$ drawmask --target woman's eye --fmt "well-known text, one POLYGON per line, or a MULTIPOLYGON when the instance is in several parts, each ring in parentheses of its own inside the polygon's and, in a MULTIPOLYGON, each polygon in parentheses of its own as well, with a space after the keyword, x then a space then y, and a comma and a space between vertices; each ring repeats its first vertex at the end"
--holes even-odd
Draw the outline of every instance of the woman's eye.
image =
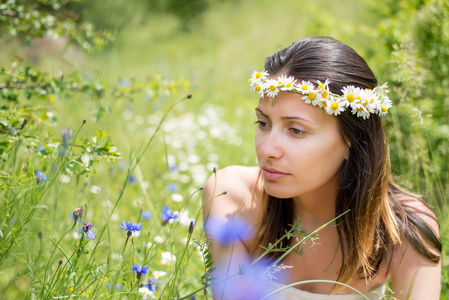
POLYGON ((254 123, 257 124, 259 128, 263 129, 269 126, 269 124, 263 121, 259 120, 254 123))
POLYGON ((300 130, 296 128, 290 128, 289 131, 290 129, 290 133, 291 131, 293 135, 297 136, 301 136, 306 134, 305 131, 300 130))

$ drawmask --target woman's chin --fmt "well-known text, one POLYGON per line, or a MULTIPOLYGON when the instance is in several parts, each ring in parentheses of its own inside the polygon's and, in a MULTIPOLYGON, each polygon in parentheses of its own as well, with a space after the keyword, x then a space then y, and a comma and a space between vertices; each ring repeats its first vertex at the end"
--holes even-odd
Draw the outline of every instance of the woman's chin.
POLYGON ((265 192, 269 195, 273 197, 281 199, 286 199, 291 198, 294 196, 289 193, 285 191, 286 190, 278 187, 272 187, 268 184, 269 185, 265 184, 264 187, 265 192))

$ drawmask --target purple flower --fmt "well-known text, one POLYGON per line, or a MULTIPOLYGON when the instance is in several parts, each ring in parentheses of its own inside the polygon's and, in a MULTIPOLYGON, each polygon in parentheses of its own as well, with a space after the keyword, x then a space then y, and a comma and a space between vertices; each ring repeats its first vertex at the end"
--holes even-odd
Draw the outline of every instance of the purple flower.
POLYGON ((37 181, 37 184, 43 183, 47 182, 47 177, 43 172, 37 171, 35 169, 34 173, 37 178, 36 177, 37 181))
POLYGON ((144 211, 146 212, 142 212, 142 219, 146 220, 150 220, 152 218, 153 214, 149 211, 144 211))
POLYGON ((142 229, 142 225, 139 223, 132 223, 128 221, 122 221, 120 228, 123 230, 128 230, 128 236, 131 236, 133 231, 139 231, 142 229))
POLYGON ((178 218, 178 215, 169 209, 168 206, 163 206, 162 209, 162 213, 159 215, 161 216, 163 220, 162 224, 164 225, 168 223, 170 219, 172 219, 174 220, 178 218))
POLYGON ((178 187, 177 185, 173 183, 170 183, 166 185, 166 189, 169 191, 173 193, 177 192, 179 188, 178 187))
POLYGON ((42 146, 38 146, 37 150, 40 151, 44 151, 46 148, 42 146))
POLYGON ((156 283, 157 284, 164 282, 162 281, 158 281, 152 278, 148 278, 149 282, 148 284, 144 284, 144 286, 148 288, 150 291, 154 293, 156 291, 157 287, 156 283))
POLYGON ((132 184, 136 182, 136 178, 132 173, 129 178, 129 183, 132 184))
POLYGON ((86 240, 86 233, 89 238, 89 239, 93 240, 94 239, 96 235, 95 234, 92 230, 93 225, 88 222, 83 222, 84 226, 76 230, 79 232, 83 232, 83 240, 86 240))
MULTIPOLYGON (((239 299, 243 299, 254 300, 262 298, 278 288, 275 286, 267 285, 268 282, 275 279, 280 282, 285 283, 285 273, 280 270, 268 273, 268 268, 272 262, 263 259, 251 267, 241 265, 238 277, 231 283, 226 284, 225 286, 219 285, 212 286, 212 288, 217 294, 221 295, 224 287, 225 291, 225 296, 232 296, 239 299)), ((214 276, 219 280, 223 279, 231 274, 226 274, 226 268, 217 268, 214 276)), ((240 259, 238 253, 235 259, 240 259)))
POLYGON ((177 166, 171 165, 169 167, 169 171, 170 173, 174 173, 179 171, 179 168, 177 166))
POLYGON ((149 267, 146 265, 143 266, 143 268, 140 264, 136 264, 132 266, 131 265, 131 269, 135 271, 136 273, 137 278, 139 281, 143 273, 145 276, 148 271, 149 267))
POLYGON ((221 219, 213 217, 209 217, 206 221, 205 226, 205 230, 206 234, 217 242, 224 244, 231 244, 236 239, 246 240, 250 238, 253 234, 253 230, 250 224, 243 219, 239 217, 229 218, 225 219, 221 219))

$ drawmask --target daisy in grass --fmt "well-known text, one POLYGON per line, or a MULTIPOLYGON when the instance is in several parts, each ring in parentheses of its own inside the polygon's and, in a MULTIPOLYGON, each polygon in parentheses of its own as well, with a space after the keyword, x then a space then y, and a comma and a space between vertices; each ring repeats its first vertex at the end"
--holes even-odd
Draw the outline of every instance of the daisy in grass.
POLYGON ((274 98, 279 92, 279 90, 280 86, 278 81, 273 79, 268 79, 265 83, 265 85, 266 95, 271 98, 274 98))
POLYGON ((288 76, 285 75, 281 75, 283 76, 279 77, 279 82, 278 82, 281 87, 280 90, 283 91, 291 91, 294 87, 296 81, 293 76, 286 77, 288 76))

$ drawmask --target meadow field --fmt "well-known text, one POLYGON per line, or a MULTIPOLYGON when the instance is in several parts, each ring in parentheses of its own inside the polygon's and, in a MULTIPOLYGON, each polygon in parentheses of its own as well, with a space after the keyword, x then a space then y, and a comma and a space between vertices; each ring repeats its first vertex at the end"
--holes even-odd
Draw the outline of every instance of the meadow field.
POLYGON ((203 229, 201 210, 201 187, 214 170, 230 165, 255 165, 254 140, 256 95, 250 93, 247 81, 253 71, 262 69, 265 57, 297 40, 310 36, 327 35, 343 41, 364 56, 381 83, 389 82, 394 106, 385 123, 390 144, 393 177, 399 184, 422 196, 438 215, 443 245, 442 299, 449 299, 448 241, 449 143, 449 100, 445 92, 449 86, 449 50, 444 47, 449 41, 449 7, 444 1, 385 1, 385 7, 378 1, 284 1, 280 4, 273 1, 210 0, 193 2, 202 4, 195 10, 176 12, 162 10, 160 0, 149 6, 145 1, 94 1, 75 8, 87 19, 98 22, 96 26, 110 31, 114 38, 101 49, 87 52, 63 38, 36 37, 26 44, 20 36, 10 36, 2 26, 0 57, 2 98, 0 156, 0 181, 2 190, 0 208, 0 299, 211 299, 207 286, 211 262, 203 229), (17 70, 29 67, 21 76, 47 76, 61 79, 52 81, 52 93, 33 93, 16 101, 9 86, 2 85, 17 70), (26 122, 34 124, 33 131, 25 134, 26 122), (63 77, 71 86, 57 86, 63 77))

